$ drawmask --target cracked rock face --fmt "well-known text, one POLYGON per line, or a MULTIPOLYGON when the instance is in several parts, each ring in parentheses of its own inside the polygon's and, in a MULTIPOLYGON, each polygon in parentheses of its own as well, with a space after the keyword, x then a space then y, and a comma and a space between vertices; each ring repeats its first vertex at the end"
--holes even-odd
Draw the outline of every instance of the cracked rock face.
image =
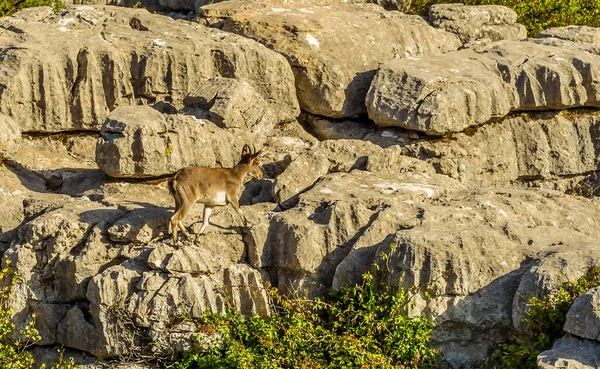
POLYGON ((423 56, 390 62, 382 66, 377 73, 367 95, 366 103, 370 118, 379 126, 396 126, 440 136, 462 131, 468 128, 486 123, 491 119, 503 117, 511 111, 538 110, 556 110, 578 107, 600 107, 599 75, 597 71, 600 66, 600 56, 581 50, 590 48, 574 42, 551 39, 536 39, 517 42, 501 42, 477 52, 463 50, 443 55, 423 56))
POLYGON ((179 108, 183 106, 183 98, 200 82, 211 77, 235 78, 248 83, 270 104, 275 105, 276 121, 289 121, 299 114, 291 68, 283 57, 248 39, 150 13, 144 9, 135 9, 83 6, 66 7, 60 14, 53 14, 50 8, 34 8, 1 19, 0 23, 5 30, 0 36, 0 47, 7 50, 2 56, 0 83, 6 86, 1 92, 0 112, 12 117, 19 125, 22 131, 47 132, 78 130, 99 130, 107 115, 118 106, 146 103, 165 102, 179 108), (137 30, 128 25, 133 16, 141 21, 141 29, 137 30))
POLYGON ((467 43, 484 40, 489 41, 512 40, 516 41, 525 39, 527 35, 526 29, 524 25, 517 23, 517 15, 514 11, 507 7, 494 5, 472 6, 466 6, 459 3, 457 4, 435 4, 431 6, 429 14, 429 21, 435 27, 454 33, 460 38, 463 43, 467 43))
POLYGON ((386 11, 382 8, 371 4, 322 6, 307 4, 278 3, 274 4, 266 3, 225 2, 201 7, 199 14, 212 18, 220 18, 223 23, 222 29, 253 39, 284 55, 292 67, 295 75, 297 95, 302 109, 311 113, 335 118, 353 117, 366 113, 364 99, 376 69, 381 62, 403 57, 450 51, 458 48, 459 42, 455 35, 431 27, 420 17, 386 11))
POLYGON ((238 163, 243 146, 248 143, 260 149, 264 135, 262 131, 254 132, 236 128, 222 129, 210 121, 197 118, 193 115, 183 114, 164 114, 147 106, 132 106, 130 107, 119 107, 109 114, 101 130, 101 136, 96 147, 96 162, 103 171, 112 177, 133 178, 155 177, 173 173, 181 168, 193 165, 214 167, 218 166, 231 168, 238 163))
POLYGON ((8 158, 14 156, 19 147, 20 142, 21 138, 21 132, 19 127, 10 117, 0 113, 0 159, 8 158))
MULTIPOLYGON (((513 41, 508 30, 500 42, 489 44, 479 37, 495 38, 496 27, 515 27, 514 14, 503 8, 439 6, 435 23, 450 30, 459 22, 475 25, 489 33, 471 33, 467 26, 455 35, 432 27, 420 19, 370 5, 343 4, 336 0, 299 1, 197 3, 203 22, 239 35, 134 9, 105 6, 73 6, 56 15, 47 8, 28 9, 0 20, 0 85, 0 205, 0 256, 24 277, 14 289, 14 322, 20 330, 35 311, 44 346, 34 348, 39 361, 47 361, 60 345, 89 368, 101 369, 100 359, 181 353, 213 340, 184 317, 198 318, 207 311, 223 312, 229 305, 242 315, 271 314, 266 288, 269 283, 285 293, 303 292, 311 296, 361 282, 363 273, 377 266, 376 279, 403 288, 427 284, 434 297, 416 296, 409 313, 429 316, 436 324, 431 341, 455 367, 475 368, 485 364, 489 348, 518 331, 530 297, 544 297, 566 280, 575 280, 591 266, 600 265, 598 197, 573 196, 584 179, 593 187, 598 165, 598 47, 593 28, 573 27, 546 30, 536 39, 513 41), (248 226, 230 206, 215 208, 208 229, 200 235, 203 207, 195 204, 184 222, 192 237, 172 245, 166 232, 174 203, 168 189, 168 174, 188 165, 233 167, 245 143, 261 148, 264 178, 245 182, 240 201, 248 226), (298 99, 305 111, 298 120, 298 99)), ((590 291, 574 305, 564 329, 570 333, 538 359, 540 367, 585 367, 597 357, 597 291, 590 291)), ((167 1, 173 7, 192 6, 186 1, 167 1)), ((391 7, 399 1, 378 1, 391 7)))

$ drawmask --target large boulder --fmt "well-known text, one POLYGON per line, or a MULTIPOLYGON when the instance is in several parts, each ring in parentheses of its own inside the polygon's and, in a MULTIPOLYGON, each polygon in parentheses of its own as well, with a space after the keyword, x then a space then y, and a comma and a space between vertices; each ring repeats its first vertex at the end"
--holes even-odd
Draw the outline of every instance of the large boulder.
POLYGON ((495 62, 471 51, 466 50, 445 54, 431 55, 395 60, 383 65, 377 72, 367 98, 368 115, 378 126, 395 126, 420 131, 430 135, 442 135, 451 132, 460 132, 468 127, 482 124, 493 118, 504 117, 511 109, 511 95, 501 75, 496 69, 495 62))
POLYGON ((476 126, 505 115, 510 111, 533 110, 556 110, 578 107, 600 107, 599 75, 597 71, 600 66, 600 56, 582 50, 577 43, 559 40, 552 43, 539 39, 517 42, 502 42, 474 53, 468 49, 446 54, 416 57, 400 61, 392 61, 380 67, 367 96, 367 106, 370 117, 380 126, 396 126, 424 132, 431 135, 444 135, 476 126))
MULTIPOLYGON (((188 240, 178 249, 160 242, 144 242, 144 246, 136 246, 134 237, 125 237, 117 231, 129 223, 131 230, 140 224, 139 218, 145 218, 150 232, 164 237, 164 214, 156 209, 137 208, 131 211, 105 206, 86 200, 64 200, 34 216, 20 227, 18 237, 3 255, 3 266, 9 262, 22 277, 13 291, 17 297, 11 303, 16 315, 12 318, 20 330, 34 312, 38 315, 37 327, 44 335, 42 345, 59 345, 89 353, 99 358, 146 354, 148 350, 170 354, 192 349, 196 343, 195 338, 201 334, 194 325, 185 326, 179 320, 182 316, 201 317, 206 311, 223 312, 228 303, 243 315, 270 314, 262 272, 243 263, 246 249, 242 236, 227 230, 233 219, 234 211, 215 211, 210 232, 194 240, 188 240)), ((255 219, 261 216, 250 211, 248 217, 255 219)))
POLYGON ((146 103, 165 102, 179 108, 183 106, 183 99, 194 87, 211 77, 225 77, 247 82, 274 109, 276 121, 290 121, 299 114, 292 71, 285 58, 251 40, 224 32, 150 13, 143 9, 116 8, 108 6, 71 6, 55 15, 50 8, 38 8, 0 19, 1 28, 8 30, 0 35, 0 47, 6 50, 1 67, 0 83, 5 86, 0 93, 0 112, 12 117, 20 126, 22 131, 49 132, 76 130, 99 130, 107 115, 118 106, 146 103), (136 17, 141 23, 141 27, 129 24, 136 17))
POLYGON ((571 333, 571 334, 582 338, 586 338, 592 340, 600 341, 600 287, 596 287, 588 291, 576 299, 567 314, 564 328, 565 332, 571 333))
POLYGON ((430 8, 429 15, 429 22, 434 26, 456 34, 460 38, 462 42, 467 43, 484 39, 489 41, 512 40, 523 40, 528 36, 524 25, 517 23, 517 16, 516 12, 509 8, 502 6, 494 5, 466 6, 457 2, 456 4, 435 4, 430 8))
POLYGON ((600 355, 600 346, 599 342, 579 338, 570 335, 566 335, 555 343, 551 350, 544 351, 537 357, 537 364, 540 369, 593 369, 598 367, 598 358, 600 355))
POLYGON ((265 136, 236 128, 222 129, 208 120, 198 119, 192 115, 178 114, 163 114, 148 106, 132 106, 130 107, 120 107, 111 112, 102 128, 96 151, 96 161, 99 167, 110 176, 134 178, 154 177, 172 173, 183 167, 193 165, 215 167, 213 166, 234 167, 245 144, 260 146, 265 136))
POLYGON ((207 113, 207 119, 222 128, 239 128, 254 132, 266 137, 277 123, 277 115, 273 108, 272 104, 268 104, 254 89, 249 83, 231 78, 211 78, 190 91, 183 102, 187 108, 200 109, 207 113))
POLYGON ((386 11, 382 8, 371 4, 351 4, 324 6, 315 6, 285 2, 274 4, 258 2, 224 2, 198 8, 200 16, 222 18, 222 29, 251 38, 284 55, 292 66, 296 80, 296 89, 301 108, 314 114, 337 118, 358 116, 365 113, 364 99, 376 69, 384 61, 410 56, 456 50, 459 44, 458 38, 452 34, 430 27, 421 17, 386 11))

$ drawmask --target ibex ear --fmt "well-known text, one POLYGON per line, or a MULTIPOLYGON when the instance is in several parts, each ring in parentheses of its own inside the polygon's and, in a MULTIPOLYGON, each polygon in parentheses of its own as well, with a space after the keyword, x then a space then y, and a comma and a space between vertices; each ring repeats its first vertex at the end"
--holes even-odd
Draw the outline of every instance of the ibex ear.
POLYGON ((242 157, 250 155, 251 151, 250 152, 250 147, 246 144, 245 144, 242 150, 242 157))

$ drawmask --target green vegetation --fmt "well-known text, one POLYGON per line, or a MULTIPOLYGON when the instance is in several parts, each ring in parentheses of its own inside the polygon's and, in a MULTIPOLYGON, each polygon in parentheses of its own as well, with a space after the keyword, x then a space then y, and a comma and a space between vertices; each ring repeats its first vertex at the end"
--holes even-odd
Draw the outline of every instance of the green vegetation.
POLYGON ((406 317, 406 311, 415 295, 424 290, 414 289, 409 291, 376 283, 372 274, 365 274, 363 283, 357 286, 344 288, 331 293, 322 299, 291 298, 279 295, 273 288, 270 292, 272 302, 271 317, 254 316, 244 319, 230 309, 224 314, 207 314, 197 322, 205 334, 220 333, 220 337, 209 343, 206 350, 188 353, 170 367, 178 369, 223 368, 237 369, 266 368, 364 368, 399 369, 422 368, 434 368, 441 363, 440 353, 428 346, 429 337, 434 323, 423 317, 406 317))
POLYGON ((63 7, 61 0, 0 0, 0 16, 8 16, 16 12, 25 8, 31 7, 44 6, 51 6, 56 13, 63 7))
MULTIPOLYGON (((35 314, 31 314, 31 318, 24 328, 19 332, 24 341, 14 341, 13 337, 15 334, 15 325, 11 322, 11 318, 14 312, 10 306, 12 288, 20 277, 11 269, 6 267, 0 270, 0 368, 5 369, 31 369, 34 363, 32 355, 26 350, 39 341, 41 337, 38 331, 35 327, 36 318, 35 314)), ((75 369, 77 367, 72 358, 68 360, 63 360, 63 351, 59 350, 59 361, 52 365, 52 369, 75 369)))
POLYGON ((514 10, 518 15, 518 21, 526 26, 529 35, 533 36, 538 32, 550 27, 555 27, 569 25, 584 25, 600 27, 600 0, 413 0, 407 4, 403 10, 405 12, 414 14, 427 15, 430 6, 434 4, 445 3, 461 2, 467 5, 501 5, 506 6, 514 10))
POLYGON ((593 268, 575 282, 565 282, 557 291, 546 296, 542 299, 533 297, 529 301, 529 308, 522 320, 522 325, 529 334, 517 337, 505 344, 500 344, 499 349, 492 355, 498 364, 495 368, 500 369, 511 369, 515 368, 530 369, 537 369, 536 358, 542 351, 550 349, 558 339, 565 335, 563 328, 566 319, 566 315, 575 300, 581 295, 590 289, 600 285, 600 268, 593 268))

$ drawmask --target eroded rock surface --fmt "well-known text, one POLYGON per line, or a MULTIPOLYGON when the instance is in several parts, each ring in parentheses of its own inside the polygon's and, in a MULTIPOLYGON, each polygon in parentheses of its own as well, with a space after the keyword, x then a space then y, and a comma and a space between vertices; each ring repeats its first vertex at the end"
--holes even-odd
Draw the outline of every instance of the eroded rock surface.
POLYGON ((163 114, 147 106, 118 107, 108 116, 101 130, 101 135, 96 148, 96 161, 99 167, 110 176, 135 178, 154 177, 172 173, 184 167, 194 165, 214 167, 219 166, 232 168, 239 160, 239 156, 245 144, 250 144, 260 148, 264 135, 262 131, 255 133, 240 129, 222 129, 208 120, 199 119, 192 115, 182 114, 163 114))
POLYGON ((545 351, 538 356, 537 363, 538 367, 542 369, 590 369, 598 367, 598 359, 600 352, 600 346, 597 342, 583 339, 567 335, 557 341, 551 350, 545 351))
POLYGON ((10 117, 0 113, 0 159, 2 159, 14 156, 18 150, 21 138, 21 132, 18 126, 10 117))
POLYGON ((0 47, 7 50, 2 57, 2 89, 0 111, 14 119, 24 131, 47 132, 75 130, 99 130, 107 115, 118 106, 164 101, 181 108, 183 99, 192 89, 209 77, 226 77, 246 81, 270 104, 276 105, 276 121, 289 121, 298 115, 298 104, 296 99, 292 72, 285 58, 253 41, 227 33, 153 14, 143 9, 116 8, 101 6, 72 6, 55 15, 50 8, 31 9, 0 20, 5 31, 0 36, 0 47), (134 30, 129 24, 132 17, 138 18, 143 28, 134 30))
POLYGON ((517 14, 509 8, 502 6, 495 5, 475 6, 466 6, 459 3, 457 4, 435 4, 431 6, 429 14, 429 22, 434 26, 456 34, 460 38, 462 42, 467 43, 483 39, 491 41, 510 40, 523 40, 528 36, 524 25, 517 23, 517 14))
POLYGON ((369 116, 379 126, 396 126, 424 132, 430 135, 445 135, 485 123, 491 119, 505 116, 509 111, 530 110, 556 110, 577 107, 600 107, 600 94, 597 71, 600 66, 600 56, 582 51, 576 43, 565 41, 545 43, 540 39, 517 42, 503 42, 479 51, 464 50, 442 55, 422 56, 389 62, 380 68, 373 81, 366 100, 369 116))
POLYGON ((296 81, 296 90, 301 108, 314 114, 337 118, 357 116, 366 113, 364 99, 376 69, 381 62, 401 57, 457 50, 459 42, 456 36, 431 27, 419 17, 387 12, 383 8, 369 4, 352 4, 323 6, 287 3, 280 4, 237 2, 223 2, 213 5, 202 6, 198 13, 206 17, 222 19, 222 29, 251 38, 284 55, 293 68, 296 81))

